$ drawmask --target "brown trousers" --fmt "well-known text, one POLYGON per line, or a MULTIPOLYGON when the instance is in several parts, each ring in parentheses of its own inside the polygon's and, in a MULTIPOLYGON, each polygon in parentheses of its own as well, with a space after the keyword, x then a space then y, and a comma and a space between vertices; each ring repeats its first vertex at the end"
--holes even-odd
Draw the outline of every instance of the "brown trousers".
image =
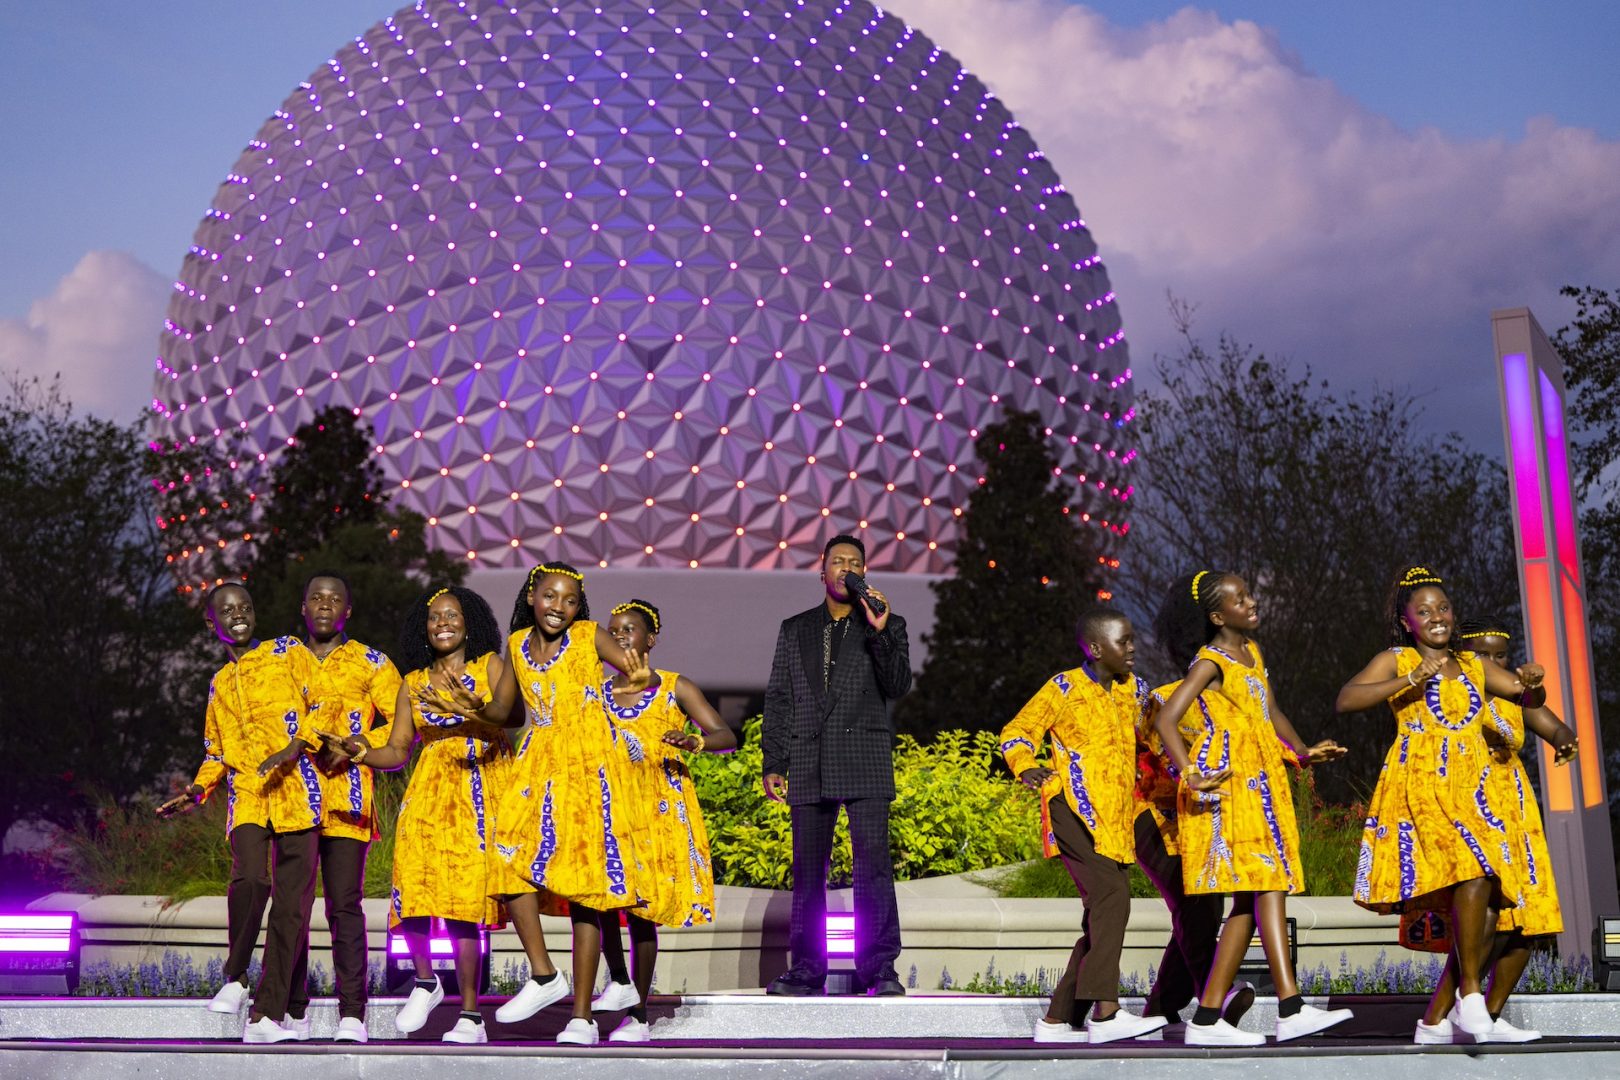
MULTIPOLYGON (((370 843, 352 838, 322 836, 319 840, 319 864, 321 885, 331 940, 331 952, 340 1016, 364 1019, 369 977, 366 924, 363 906, 365 866, 370 843)), ((309 1003, 307 972, 309 952, 308 943, 309 933, 307 919, 304 938, 292 976, 288 1008, 288 1015, 303 1018, 309 1003)))
POLYGON ((1218 894, 1188 894, 1184 891, 1180 857, 1168 852, 1162 834, 1152 815, 1144 810, 1135 821, 1135 842, 1138 865, 1159 891, 1170 913, 1172 934, 1161 957, 1144 1012, 1151 1016, 1163 1015, 1175 1022, 1184 1008, 1201 994, 1213 963, 1216 942, 1222 919, 1222 897, 1218 894))
POLYGON ((293 976, 305 946, 314 894, 319 838, 316 829, 277 833, 258 825, 238 825, 232 832, 233 870, 228 895, 230 951, 226 975, 239 977, 251 955, 253 939, 257 936, 257 913, 263 910, 259 886, 269 876, 269 917, 261 979, 253 998, 253 1011, 279 1021, 287 1012, 293 976), (245 953, 237 954, 245 941, 245 953))
POLYGON ((1128 866, 1097 854, 1090 833, 1059 792, 1049 802, 1051 824, 1059 852, 1084 902, 1082 928, 1064 973, 1054 989, 1048 1015, 1053 1020, 1079 1026, 1093 1001, 1117 1002, 1123 939, 1130 912, 1128 866))

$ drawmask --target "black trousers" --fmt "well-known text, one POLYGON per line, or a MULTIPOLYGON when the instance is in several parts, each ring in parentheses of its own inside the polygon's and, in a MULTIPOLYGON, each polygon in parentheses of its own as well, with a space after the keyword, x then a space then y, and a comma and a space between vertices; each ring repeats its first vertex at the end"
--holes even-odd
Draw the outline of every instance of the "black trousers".
POLYGON ((269 831, 258 825, 240 825, 233 829, 228 838, 232 853, 231 877, 227 888, 228 952, 223 973, 227 981, 240 980, 245 976, 256 947, 271 893, 271 884, 269 831))
POLYGON ((1217 894, 1185 894, 1180 857, 1168 853, 1161 833, 1151 813, 1143 812, 1135 820, 1135 841, 1138 865, 1159 891, 1171 915, 1171 937, 1164 950, 1145 1007, 1146 1016, 1163 1015, 1175 1022, 1184 1008, 1199 996, 1211 970, 1222 914, 1222 897, 1217 894))
POLYGON ((1049 799, 1050 824, 1061 856, 1084 902, 1082 929, 1065 970, 1053 991, 1048 1016, 1055 1021, 1078 1025, 1086 1017, 1076 1004, 1118 1000, 1122 946, 1131 908, 1128 866, 1096 853, 1090 832, 1069 806, 1062 792, 1049 799))
MULTIPOLYGON (((231 833, 233 856, 232 894, 237 893, 237 879, 249 880, 269 864, 270 906, 261 980, 253 996, 254 1011, 279 1021, 287 1012, 294 973, 305 950, 315 887, 319 839, 315 828, 294 832, 273 832, 259 825, 239 825, 231 833)), ((237 900, 228 895, 233 961, 238 943, 237 900)), ((242 889, 240 914, 245 921, 250 915, 248 908, 254 894, 250 889, 242 889)), ((243 930, 249 958, 253 933, 243 930)), ((227 968, 227 974, 236 974, 236 968, 227 968)))
POLYGON ((902 949, 892 861, 889 850, 889 799, 874 798, 842 801, 828 800, 791 806, 793 881, 790 947, 793 966, 812 979, 824 978, 827 968, 825 928, 827 877, 839 807, 844 807, 852 840, 856 978, 863 985, 895 976, 894 962, 902 949))
MULTIPOLYGON (((331 950, 340 1017, 363 1019, 368 998, 369 975, 366 924, 363 906, 365 866, 370 843, 352 838, 322 836, 319 841, 319 861, 321 885, 331 940, 331 950)), ((289 1015, 302 1017, 309 1003, 307 972, 308 964, 308 926, 307 921, 303 944, 292 976, 288 1010, 289 1015)))

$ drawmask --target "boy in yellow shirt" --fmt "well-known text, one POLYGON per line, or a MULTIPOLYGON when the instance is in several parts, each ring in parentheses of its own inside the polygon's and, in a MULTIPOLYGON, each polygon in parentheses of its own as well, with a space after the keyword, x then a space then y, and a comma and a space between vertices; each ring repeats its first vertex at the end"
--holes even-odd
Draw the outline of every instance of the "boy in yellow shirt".
POLYGON ((227 984, 209 1005, 214 1011, 236 1012, 247 995, 245 978, 267 892, 270 911, 262 974, 243 1039, 250 1043, 271 1043, 296 1038, 298 1032, 277 1022, 286 1014, 292 979, 307 934, 315 884, 318 832, 324 817, 324 787, 309 750, 319 743, 308 720, 314 657, 293 637, 260 642, 254 635, 256 620, 251 597, 244 585, 230 582, 212 589, 205 601, 205 618, 229 657, 211 682, 205 720, 204 761, 187 791, 157 808, 162 817, 202 803, 217 786, 224 784, 228 802, 227 829, 234 859, 228 895, 230 949, 226 964, 227 984))
POLYGON ((1150 690, 1134 673, 1135 641, 1131 622, 1118 610, 1098 606, 1083 612, 1077 629, 1084 660, 1079 667, 1054 675, 1001 732, 1001 749, 1012 773, 1043 796, 1046 844, 1057 848, 1085 903, 1081 933, 1043 1019, 1037 1022, 1034 1037, 1037 1042, 1097 1044, 1141 1037, 1166 1025, 1165 1016, 1138 1016, 1118 1007, 1120 960, 1130 909, 1128 865, 1135 861, 1137 723, 1150 690), (1055 770, 1038 764, 1038 754, 1050 734, 1055 770))

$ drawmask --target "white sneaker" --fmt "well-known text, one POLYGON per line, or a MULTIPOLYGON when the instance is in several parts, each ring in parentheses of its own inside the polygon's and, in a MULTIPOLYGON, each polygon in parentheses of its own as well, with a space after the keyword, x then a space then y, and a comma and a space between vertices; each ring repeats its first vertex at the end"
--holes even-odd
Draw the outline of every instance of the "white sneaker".
POLYGON ((592 1001, 592 1012, 606 1012, 627 1010, 641 1004, 640 996, 633 984, 614 982, 610 981, 602 993, 592 1001))
POLYGON ((463 1015, 453 1027, 442 1036, 442 1042, 465 1044, 484 1044, 489 1041, 485 1025, 480 1021, 475 1021, 463 1015))
POLYGON ((1276 1029, 1276 1041, 1280 1043, 1314 1034, 1350 1019, 1354 1015, 1351 1009, 1324 1010, 1305 1004, 1296 1015, 1285 1018, 1279 1017, 1276 1029))
POLYGON ((308 1041, 312 1030, 312 1019, 307 1012, 304 1018, 294 1018, 290 1016, 284 1016, 279 1023, 282 1027, 293 1032, 295 1040, 301 1042, 308 1041))
POLYGON ((1188 1023, 1185 1030, 1185 1045, 1196 1046, 1258 1046, 1265 1044, 1265 1037, 1258 1033, 1254 1033, 1235 1027, 1218 1018, 1214 1023, 1207 1025, 1188 1023))
POLYGON ((1448 1018, 1455 1028, 1476 1042, 1484 1041, 1494 1027, 1494 1023, 1490 1017, 1482 994, 1476 993, 1460 998, 1449 1013, 1448 1018))
POLYGON ((556 1037, 556 1043, 571 1045, 597 1045, 600 1041, 598 1026, 594 1020, 587 1020, 575 1017, 566 1026, 556 1037))
POLYGON ((1426 1024, 1421 1020, 1417 1021, 1413 1042, 1419 1045, 1451 1045, 1455 1040, 1455 1030, 1449 1019, 1443 1019, 1435 1025, 1426 1024))
POLYGON ((397 1030, 404 1034, 411 1034, 424 1026, 432 1010, 442 1003, 445 995, 442 981, 435 975, 434 987, 430 990, 414 986, 405 1004, 396 1015, 394 1022, 397 1030))
POLYGON ((1035 1025, 1033 1040, 1037 1043, 1058 1043, 1081 1044, 1090 1042, 1089 1032, 1082 1028, 1076 1028, 1066 1023, 1053 1023, 1041 1018, 1035 1025))
POLYGON ((351 1042, 365 1044, 368 1040, 368 1030, 365 1023, 362 1019, 351 1017, 342 1017, 339 1022, 333 1037, 335 1042, 351 1042))
POLYGON ((608 1037, 608 1043, 647 1043, 651 1042, 650 1029, 650 1024, 627 1016, 620 1024, 608 1037))
POLYGON ((531 977, 514 997, 497 1009, 495 1019, 502 1023, 514 1023, 527 1019, 548 1006, 569 995, 569 987, 566 977, 559 971, 548 983, 540 984, 531 977))
POLYGON ((238 1014, 249 997, 250 991, 247 985, 238 981, 231 981, 224 984, 206 1005, 209 1012, 227 1014, 238 1014))
POLYGON ((1539 1040, 1542 1036, 1540 1031, 1529 1029, 1520 1029, 1500 1017, 1494 1021, 1491 1031, 1485 1036, 1477 1040, 1481 1042, 1502 1043, 1525 1043, 1539 1040))
POLYGON ((1167 1018, 1160 1016, 1147 1017, 1134 1014, 1121 1008, 1106 1020, 1097 1020, 1089 1016, 1084 1023, 1091 1044, 1100 1044, 1135 1038, 1160 1030, 1168 1023, 1167 1018))
POLYGON ((274 1020, 267 1016, 247 1024, 241 1041, 248 1044, 268 1044, 284 1042, 296 1039, 296 1033, 283 1027, 274 1020))

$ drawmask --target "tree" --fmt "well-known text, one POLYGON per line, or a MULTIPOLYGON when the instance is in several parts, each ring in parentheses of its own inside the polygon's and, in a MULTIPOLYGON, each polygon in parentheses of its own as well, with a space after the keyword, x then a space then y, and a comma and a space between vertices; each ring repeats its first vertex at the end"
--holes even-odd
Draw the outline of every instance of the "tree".
POLYGON ((392 654, 408 607, 428 583, 461 584, 468 564, 426 544, 426 519, 414 512, 389 508, 381 471, 373 459, 373 433, 347 410, 330 407, 296 430, 292 442, 271 464, 266 496, 259 501, 258 548, 248 575, 263 633, 305 633, 299 611, 305 579, 318 570, 335 570, 349 579, 356 608, 348 628, 349 635, 392 654))
POLYGON ((1003 420, 985 428, 974 444, 985 475, 964 509, 953 575, 934 584, 936 619, 933 632, 924 638, 930 652, 912 693, 901 699, 896 713, 901 730, 920 735, 950 729, 999 730, 1053 673, 1073 667, 1079 661, 1073 633, 1080 612, 1096 601, 1102 548, 1090 533, 1082 531, 1072 483, 1054 477, 1058 463, 1037 413, 1009 411, 1003 420))
POLYGON ((0 838, 19 819, 43 819, 65 825, 85 817, 102 797, 124 802, 197 754, 203 691, 211 660, 201 618, 176 594, 149 508, 145 445, 138 429, 75 414, 55 385, 12 379, 0 404, 0 592, 0 621, 6 628, 0 666, 0 758, 12 764, 0 793, 0 838))
MULTIPOLYGON (((1332 714, 1337 689, 1387 643, 1382 616, 1389 582, 1404 565, 1423 564, 1439 572, 1461 613, 1513 615, 1517 610, 1517 585, 1505 473, 1499 464, 1466 447, 1456 434, 1430 435, 1410 394, 1383 390, 1368 398, 1338 395, 1305 368, 1300 375, 1224 335, 1212 354, 1191 334, 1186 308, 1179 308, 1184 344, 1181 354, 1157 361, 1163 389, 1141 393, 1137 404, 1145 475, 1139 488, 1123 600, 1137 620, 1140 641, 1175 577, 1201 569, 1234 571, 1249 581, 1261 603, 1260 639, 1277 699, 1306 739, 1332 737, 1351 749, 1351 757, 1322 776, 1322 787, 1336 798, 1369 794, 1393 732, 1386 709, 1342 718, 1332 714)), ((1160 652, 1138 658, 1138 671, 1165 679, 1178 677, 1160 652)))

